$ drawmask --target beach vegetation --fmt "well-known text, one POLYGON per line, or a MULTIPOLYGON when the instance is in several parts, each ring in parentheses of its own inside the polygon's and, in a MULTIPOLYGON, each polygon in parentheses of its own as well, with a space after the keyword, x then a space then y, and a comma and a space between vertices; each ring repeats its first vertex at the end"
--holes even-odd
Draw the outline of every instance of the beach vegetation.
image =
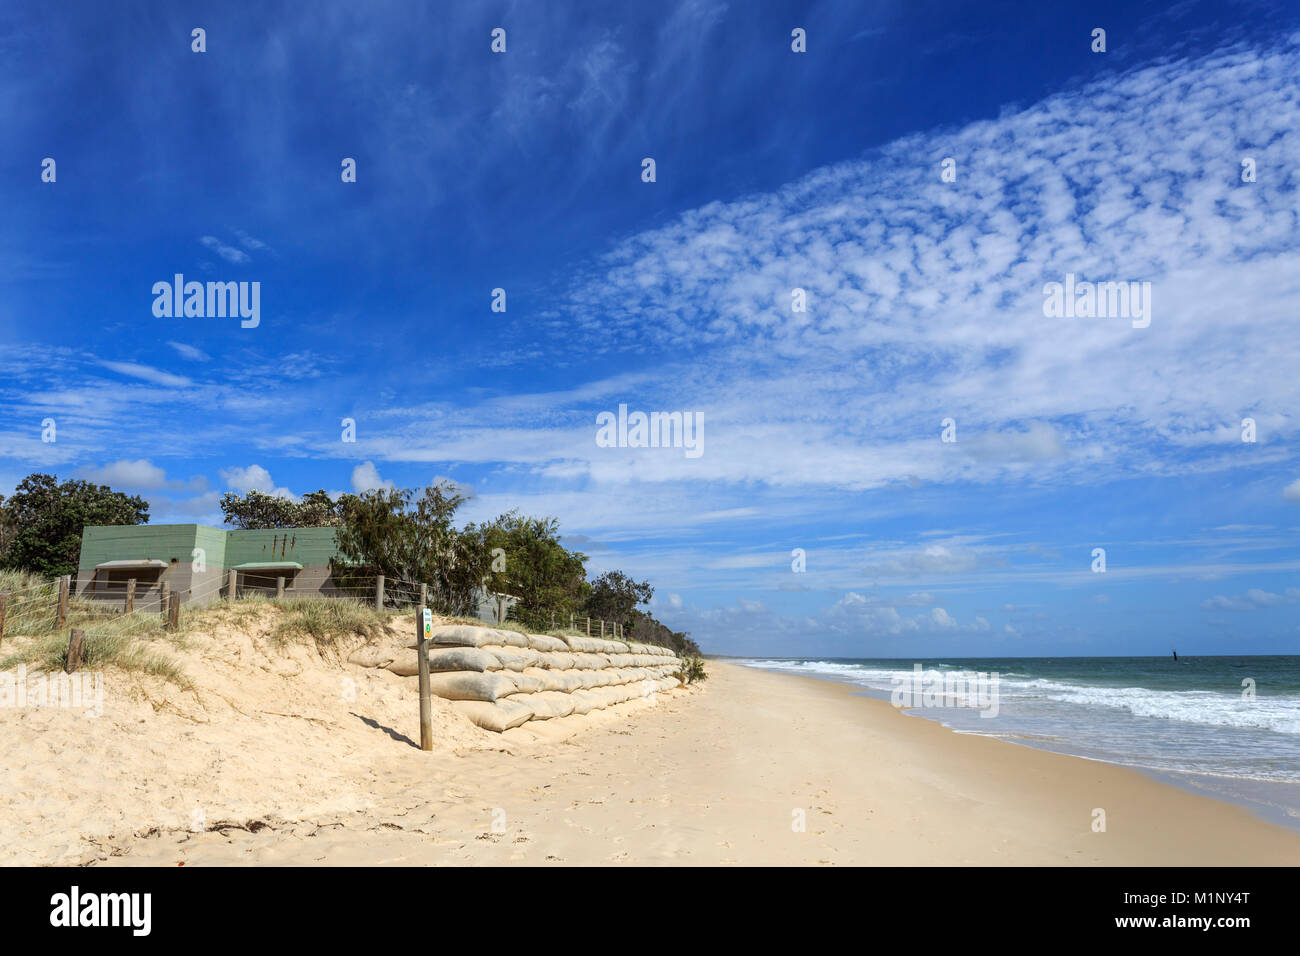
POLYGON ((76 573, 83 529, 88 525, 135 525, 148 523, 150 506, 144 499, 81 480, 66 480, 60 483, 55 475, 33 473, 22 480, 8 499, 0 498, 0 568, 27 571, 49 578, 76 573))

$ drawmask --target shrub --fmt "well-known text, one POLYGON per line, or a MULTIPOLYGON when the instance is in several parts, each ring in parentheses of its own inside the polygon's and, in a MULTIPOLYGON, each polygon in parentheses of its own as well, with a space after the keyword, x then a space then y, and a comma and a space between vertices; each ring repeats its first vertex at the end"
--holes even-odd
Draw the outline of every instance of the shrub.
POLYGON ((688 685, 700 681, 706 680, 708 675, 705 669, 704 659, 694 656, 688 656, 681 659, 682 668, 678 673, 678 677, 683 683, 688 685))

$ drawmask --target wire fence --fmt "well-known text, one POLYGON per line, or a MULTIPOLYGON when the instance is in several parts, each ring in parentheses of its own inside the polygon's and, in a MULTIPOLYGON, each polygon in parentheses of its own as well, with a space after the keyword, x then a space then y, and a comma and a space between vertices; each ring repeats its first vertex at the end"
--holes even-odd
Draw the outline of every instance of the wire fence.
MULTIPOLYGON (((438 592, 430 585, 377 575, 348 578, 347 583, 296 574, 228 571, 186 589, 172 588, 167 579, 143 582, 133 579, 93 581, 76 594, 74 577, 68 576, 0 591, 0 643, 8 635, 37 635, 57 631, 75 617, 78 626, 99 633, 125 633, 147 617, 154 617, 163 626, 177 626, 180 606, 208 605, 216 601, 257 597, 286 601, 317 598, 348 600, 398 612, 436 601, 438 592)), ((618 639, 624 634, 620 623, 570 614, 549 614, 550 631, 570 630, 591 636, 618 639)), ((488 624, 522 623, 511 617, 504 596, 484 592, 485 599, 495 599, 492 621, 477 615, 488 624)), ((546 629, 546 615, 534 615, 530 626, 546 629)), ((491 601, 483 599, 478 610, 491 601)))

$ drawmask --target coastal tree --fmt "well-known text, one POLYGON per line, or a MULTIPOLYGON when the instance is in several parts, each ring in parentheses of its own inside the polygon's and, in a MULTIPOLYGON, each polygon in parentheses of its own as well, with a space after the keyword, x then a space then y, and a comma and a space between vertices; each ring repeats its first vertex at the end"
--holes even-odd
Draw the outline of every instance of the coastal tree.
POLYGON ((341 579, 360 579, 383 573, 390 581, 430 585, 430 601, 440 612, 459 616, 473 613, 477 603, 476 590, 489 571, 490 556, 475 532, 455 528, 452 518, 465 499, 449 481, 427 487, 418 499, 412 489, 376 489, 357 495, 343 495, 338 502, 339 516, 336 534, 340 557, 333 561, 335 576, 341 579))
POLYGON ((241 496, 234 493, 223 494, 220 504, 226 523, 240 529, 258 529, 337 526, 341 516, 341 504, 334 501, 324 489, 305 494, 298 500, 269 494, 255 490, 241 496))
POLYGON ((590 590, 585 603, 585 614, 593 618, 615 621, 625 629, 633 624, 633 612, 639 605, 648 603, 653 596, 654 590, 648 582, 637 582, 621 571, 611 570, 599 576, 590 583, 590 590))
POLYGON ((585 569, 586 555, 567 549, 560 543, 558 519, 526 517, 513 510, 482 526, 471 526, 466 530, 476 535, 489 557, 495 552, 501 558, 494 569, 491 563, 484 584, 488 590, 513 596, 518 600, 511 608, 509 616, 539 631, 549 628, 552 620, 567 622, 569 614, 581 614, 589 591, 585 569))
POLYGON ((89 525, 135 525, 148 523, 149 505, 144 499, 80 480, 68 480, 60 483, 54 475, 35 473, 24 478, 9 498, 4 500, 0 524, 7 542, 0 558, 0 566, 12 570, 23 570, 49 577, 75 573, 78 565, 83 528, 89 525))

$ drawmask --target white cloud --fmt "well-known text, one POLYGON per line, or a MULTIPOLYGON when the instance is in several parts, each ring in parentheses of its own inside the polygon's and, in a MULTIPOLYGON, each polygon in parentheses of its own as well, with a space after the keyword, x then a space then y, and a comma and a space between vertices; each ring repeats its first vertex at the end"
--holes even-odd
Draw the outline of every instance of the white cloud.
POLYGON ((1286 486, 1281 494, 1287 501, 1296 502, 1300 502, 1300 479, 1297 480, 1286 486))
POLYGON ((210 361, 210 356, 197 347, 184 343, 169 341, 167 344, 177 352, 183 358, 194 361, 210 361))
POLYGON ((1243 595, 1232 597, 1219 595, 1202 602, 1201 607, 1206 610, 1246 611, 1291 605, 1300 603, 1300 588, 1289 588, 1282 594, 1268 592, 1261 589, 1249 589, 1243 595))
POLYGON ((254 464, 246 467, 233 467, 219 471, 220 476, 233 491, 244 494, 254 490, 280 497, 292 499, 296 497, 285 487, 276 487, 268 471, 260 465, 254 464))
POLYGON ((164 469, 146 459, 128 460, 124 459, 96 468, 83 468, 77 473, 83 478, 94 483, 136 490, 202 490, 207 482, 200 476, 187 481, 169 480, 164 469))
POLYGON ((134 461, 122 460, 97 468, 83 469, 80 473, 85 479, 95 483, 148 490, 165 488, 167 483, 165 470, 144 459, 134 461))
POLYGON ((351 484, 354 492, 359 493, 379 489, 395 489, 395 483, 390 479, 382 479, 376 466, 373 461, 366 461, 356 465, 351 474, 351 484))
POLYGON ((251 261, 249 256, 241 250, 223 243, 213 236, 203 236, 200 240, 202 244, 227 261, 236 264, 242 264, 251 261))
POLYGON ((164 386, 179 387, 189 386, 193 383, 187 378, 162 371, 142 364, 125 362, 119 362, 100 360, 99 364, 104 367, 123 375, 137 378, 164 386))

